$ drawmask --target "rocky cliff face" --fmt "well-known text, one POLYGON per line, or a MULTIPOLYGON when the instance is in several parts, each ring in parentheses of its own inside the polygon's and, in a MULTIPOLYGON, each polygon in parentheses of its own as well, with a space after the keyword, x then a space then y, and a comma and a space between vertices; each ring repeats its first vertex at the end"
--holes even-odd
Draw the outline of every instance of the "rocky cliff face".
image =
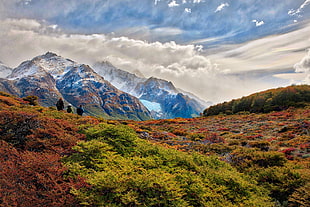
POLYGON ((180 117, 189 118, 194 117, 199 115, 208 104, 194 96, 181 90, 175 88, 171 82, 164 80, 152 77, 147 79, 148 78, 139 77, 133 74, 116 68, 108 62, 103 62, 99 63, 96 63, 93 67, 95 71, 121 90, 131 94, 139 98, 142 103, 151 111, 153 118, 171 118, 180 117))
POLYGON ((124 92, 119 90, 95 72, 93 69, 86 65, 77 63, 71 60, 66 59, 49 52, 44 55, 36 57, 30 61, 26 61, 12 71, 12 74, 5 79, 0 79, 0 90, 8 92, 22 97, 30 95, 35 95, 39 97, 39 102, 44 106, 54 106, 57 100, 61 97, 65 100, 66 104, 70 104, 75 107, 83 105, 88 115, 101 116, 108 118, 144 120, 150 118, 150 113, 146 107, 136 98, 124 92))

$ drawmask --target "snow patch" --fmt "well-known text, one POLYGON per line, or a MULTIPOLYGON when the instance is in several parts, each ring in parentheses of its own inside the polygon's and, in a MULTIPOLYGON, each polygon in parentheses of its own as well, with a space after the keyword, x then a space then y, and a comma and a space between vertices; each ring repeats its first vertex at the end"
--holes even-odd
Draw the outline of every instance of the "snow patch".
POLYGON ((1 60, 0 63, 0 78, 5 78, 11 74, 12 70, 12 69, 8 67, 1 63, 1 60))

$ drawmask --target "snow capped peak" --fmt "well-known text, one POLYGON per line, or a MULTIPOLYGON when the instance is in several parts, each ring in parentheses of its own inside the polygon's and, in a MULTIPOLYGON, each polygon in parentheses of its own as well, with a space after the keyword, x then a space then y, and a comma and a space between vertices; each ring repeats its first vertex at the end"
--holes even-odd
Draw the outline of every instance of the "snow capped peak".
POLYGON ((157 88, 161 90, 164 90, 171 94, 176 94, 180 92, 173 86, 172 82, 161 79, 154 77, 150 77, 145 83, 145 85, 151 85, 153 89, 154 88, 157 88))
POLYGON ((129 93, 133 95, 135 93, 133 92, 137 85, 138 84, 146 80, 145 79, 145 78, 138 77, 137 75, 133 74, 117 68, 113 66, 110 62, 106 61, 105 61, 94 64, 93 69, 106 80, 110 82, 119 89, 125 92, 129 93))
POLYGON ((66 59, 56 54, 51 52, 47 52, 46 54, 39 56, 36 57, 31 60, 26 61, 13 70, 12 74, 8 77, 11 79, 19 79, 23 77, 29 76, 40 75, 48 73, 54 77, 56 79, 62 76, 68 67, 71 67, 78 64, 73 61, 68 59, 66 59))
POLYGON ((78 64, 69 59, 66 59, 62 57, 55 54, 56 53, 47 52, 45 55, 39 56, 33 59, 36 63, 37 65, 41 66, 45 70, 50 73, 55 78, 60 75, 64 73, 67 67, 71 67, 78 64))
POLYGON ((48 51, 48 52, 40 57, 44 58, 42 57, 47 58, 51 58, 56 56, 60 57, 55 53, 51 52, 48 51))

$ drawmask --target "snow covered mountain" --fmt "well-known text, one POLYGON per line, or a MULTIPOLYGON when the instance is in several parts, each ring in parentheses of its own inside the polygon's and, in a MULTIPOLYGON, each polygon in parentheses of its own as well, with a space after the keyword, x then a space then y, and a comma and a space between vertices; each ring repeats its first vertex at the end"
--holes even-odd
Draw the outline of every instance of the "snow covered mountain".
POLYGON ((49 52, 44 55, 35 57, 31 60, 24 62, 12 71, 12 74, 5 79, 0 79, 0 90, 8 92, 22 97, 30 95, 34 95, 39 97, 39 102, 44 106, 54 106, 57 100, 61 97, 64 99, 66 104, 70 104, 75 107, 83 105, 87 114, 98 116, 102 116, 106 118, 113 117, 113 118, 143 120, 150 118, 150 112, 137 98, 119 90, 94 71, 93 69, 86 65, 77 63, 70 60, 49 52))
POLYGON ((0 61, 0 78, 5 78, 9 75, 11 74, 12 71, 13 70, 5 65, 0 61))
POLYGON ((118 88, 119 89, 139 98, 142 103, 151 111, 153 117, 158 119, 163 118, 171 118, 180 117, 189 118, 197 116, 210 104, 205 102, 194 95, 176 88, 171 82, 164 80, 152 77, 147 79, 147 78, 138 77, 137 75, 115 68, 111 63, 107 62, 99 62, 101 63, 96 63, 93 67, 95 71, 118 88))
POLYGON ((135 92, 135 90, 138 84, 143 82, 147 79, 139 77, 137 75, 124 71, 113 66, 110 62, 105 61, 98 63, 94 64, 93 68, 96 72, 107 80, 120 90, 135 96, 137 97, 137 95, 135 92))

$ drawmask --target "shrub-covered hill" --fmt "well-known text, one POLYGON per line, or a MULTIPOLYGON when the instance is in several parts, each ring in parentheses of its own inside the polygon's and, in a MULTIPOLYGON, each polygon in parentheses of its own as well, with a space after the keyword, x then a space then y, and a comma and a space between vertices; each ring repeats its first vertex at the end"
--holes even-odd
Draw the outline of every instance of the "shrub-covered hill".
MULTIPOLYGON (((243 128, 244 132, 228 141, 229 136, 236 132, 229 128, 229 122, 243 117, 226 117, 221 116, 195 119, 179 119, 142 122, 126 121, 110 121, 88 117, 83 117, 38 106, 29 105, 28 101, 35 102, 31 97, 20 99, 1 93, 0 100, 0 206, 181 206, 309 206, 309 180, 307 176, 309 163, 306 157, 301 157, 293 151, 278 152, 289 146, 298 145, 298 149, 309 150, 302 148, 300 144, 309 141, 308 121, 304 119, 299 125, 294 125, 305 116, 309 117, 309 110, 300 110, 294 114, 295 121, 290 125, 290 115, 282 114, 274 114, 274 118, 270 123, 270 127, 276 125, 280 119, 286 125, 279 125, 283 134, 294 134, 295 137, 283 139, 284 148, 276 150, 271 147, 267 150, 257 135, 248 140, 257 144, 247 148, 244 144, 248 132, 243 128), (203 143, 202 136, 213 138, 203 143), (290 138, 298 143, 289 143, 290 138), (216 132, 212 135, 212 125, 216 132), (200 127, 204 124, 204 133, 200 127), (196 147, 201 140, 201 147, 196 147), (226 118, 230 120, 224 125, 226 118)), ((257 124, 264 121, 262 115, 257 115, 257 124)), ((234 129, 238 130, 238 122, 236 125, 234 129)), ((258 130, 254 124, 253 130, 258 130)))
POLYGON ((263 113, 267 113, 273 111, 279 111, 287 109, 290 107, 303 107, 310 104, 310 85, 299 85, 297 86, 291 86, 283 88, 273 89, 253 94, 249 96, 215 105, 208 108, 204 110, 203 114, 206 116, 222 114, 235 114, 239 112, 263 113))
POLYGON ((259 114, 221 115, 197 118, 193 119, 181 119, 154 120, 139 122, 129 123, 142 137, 150 141, 163 146, 188 152, 194 151, 207 155, 216 156, 228 163, 240 172, 248 175, 267 191, 272 198, 277 201, 283 206, 310 206, 310 182, 310 168, 310 107, 294 109, 293 107, 283 111, 259 114))

